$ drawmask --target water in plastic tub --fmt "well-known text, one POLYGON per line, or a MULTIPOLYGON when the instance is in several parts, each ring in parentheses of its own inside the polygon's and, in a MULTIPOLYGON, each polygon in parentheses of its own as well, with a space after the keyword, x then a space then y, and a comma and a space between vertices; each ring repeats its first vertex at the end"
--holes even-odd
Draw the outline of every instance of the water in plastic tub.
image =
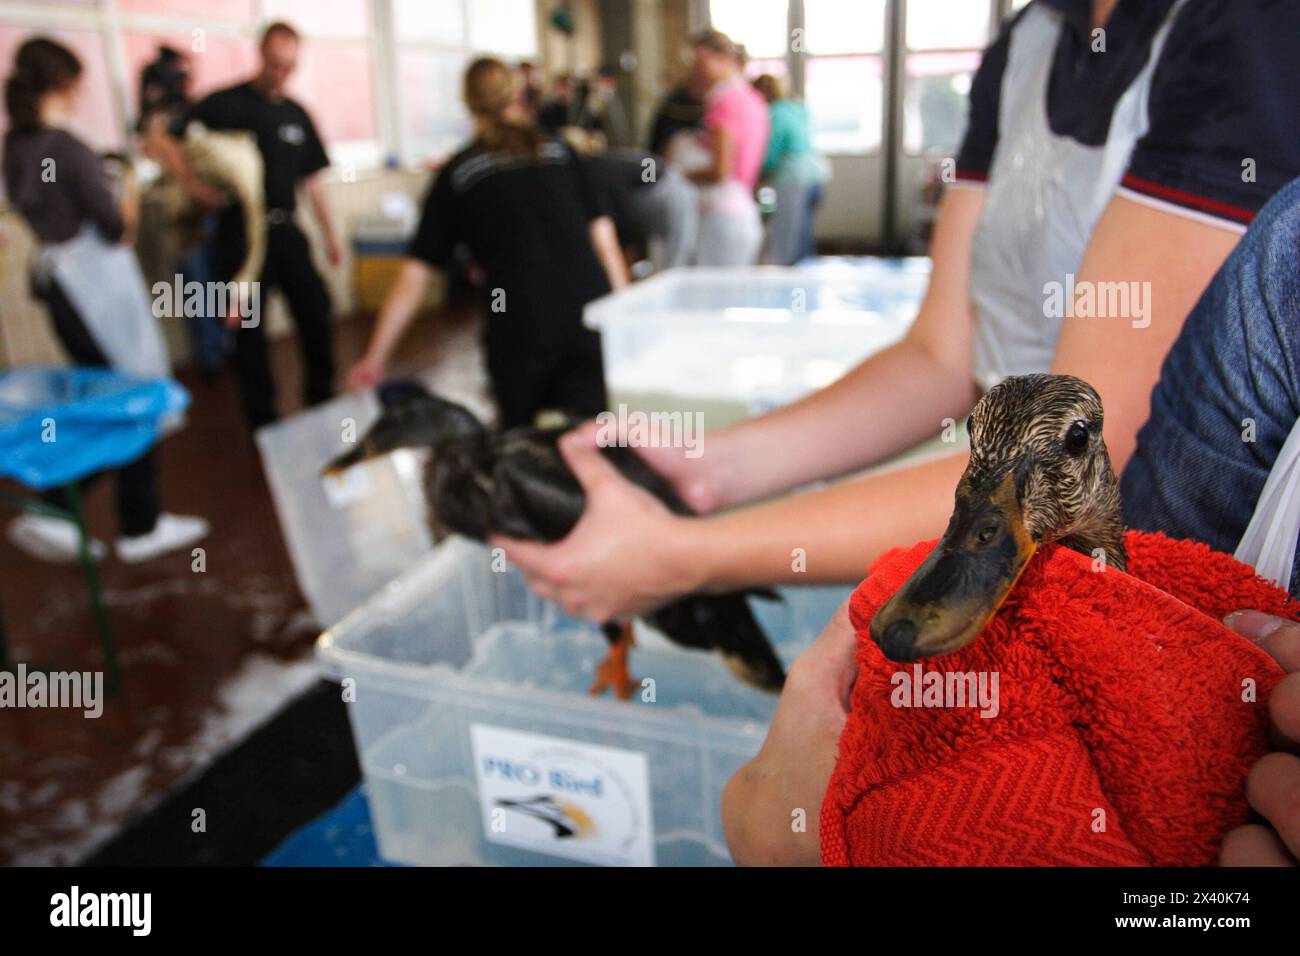
MULTIPOLYGON (((394 862, 440 865, 716 865, 729 863, 719 819, 722 787, 733 772, 758 750, 777 699, 737 680, 717 656, 677 648, 647 629, 640 629, 630 668, 643 690, 629 702, 588 696, 595 666, 609 649, 601 632, 531 595, 516 571, 493 572, 489 549, 455 537, 322 637, 318 654, 337 678, 351 679, 356 698, 349 706, 381 853, 394 862)), ((844 588, 792 588, 783 604, 756 600, 754 608, 787 664, 818 634, 848 590, 844 588)))

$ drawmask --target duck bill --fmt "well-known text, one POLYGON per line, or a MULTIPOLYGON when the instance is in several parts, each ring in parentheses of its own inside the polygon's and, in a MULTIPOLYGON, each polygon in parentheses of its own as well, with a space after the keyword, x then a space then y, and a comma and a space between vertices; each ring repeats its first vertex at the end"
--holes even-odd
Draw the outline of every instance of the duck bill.
POLYGON ((364 439, 353 448, 333 458, 321 468, 321 477, 336 477, 355 465, 363 462, 382 454, 369 439, 364 439))
POLYGON ((1025 526, 1015 474, 1010 473, 986 491, 972 489, 964 478, 957 490, 957 505, 945 535, 925 561, 875 616, 870 626, 871 637, 890 660, 906 662, 953 653, 972 642, 994 616, 1036 550, 1036 542, 1025 526))

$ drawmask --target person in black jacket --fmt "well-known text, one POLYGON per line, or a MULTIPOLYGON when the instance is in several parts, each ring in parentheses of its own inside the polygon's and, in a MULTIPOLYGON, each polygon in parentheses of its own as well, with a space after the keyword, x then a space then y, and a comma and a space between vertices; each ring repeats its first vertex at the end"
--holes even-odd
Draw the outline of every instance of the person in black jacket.
MULTIPOLYGON (((271 289, 278 288, 285 294, 296 328, 305 366, 303 400, 308 406, 323 402, 333 395, 334 358, 331 337, 331 305, 327 287, 312 261, 308 239, 294 221, 297 187, 303 184, 324 238, 329 264, 336 269, 343 259, 319 174, 330 162, 308 111, 285 93, 286 83, 298 64, 299 34, 287 23, 277 22, 265 28, 261 44, 262 67, 252 80, 213 93, 193 107, 187 117, 215 130, 247 130, 253 132, 264 161, 267 242, 265 262, 260 281, 260 297, 263 305, 271 289)), ((238 327, 235 352, 246 418, 253 429, 275 419, 277 414, 264 327, 259 322, 238 327)), ((220 252, 214 271, 220 280, 234 276, 245 255, 243 212, 237 203, 223 209, 214 248, 220 252)))
POLYGON ((388 358, 423 301, 435 268, 444 268, 462 243, 488 276, 483 291, 483 339, 493 394, 504 426, 531 424, 537 412, 555 408, 586 417, 607 408, 599 336, 582 325, 583 305, 627 281, 626 266, 602 195, 573 151, 532 124, 518 100, 514 75, 501 61, 484 57, 471 64, 465 76, 465 101, 475 121, 476 137, 440 170, 425 200, 421 220, 398 278, 385 303, 365 357, 350 371, 348 382, 352 389, 370 388, 383 377, 388 358))

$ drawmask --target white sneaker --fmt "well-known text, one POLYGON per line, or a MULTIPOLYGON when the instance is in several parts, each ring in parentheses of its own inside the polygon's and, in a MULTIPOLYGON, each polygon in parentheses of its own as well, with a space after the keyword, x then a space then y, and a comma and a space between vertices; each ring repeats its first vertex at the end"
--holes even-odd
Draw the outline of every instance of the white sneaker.
POLYGON ((187 547, 201 540, 209 533, 210 525, 205 519, 194 516, 175 515, 164 512, 158 515, 155 526, 149 533, 135 536, 119 536, 116 541, 117 556, 124 562, 137 563, 153 559, 171 551, 187 547))
MULTIPOLYGON (((73 562, 79 560, 80 532, 72 521, 30 512, 19 515, 8 524, 8 538, 17 547, 29 555, 43 561, 61 563, 73 562)), ((91 556, 96 561, 102 560, 106 552, 105 544, 92 538, 89 543, 91 556)))

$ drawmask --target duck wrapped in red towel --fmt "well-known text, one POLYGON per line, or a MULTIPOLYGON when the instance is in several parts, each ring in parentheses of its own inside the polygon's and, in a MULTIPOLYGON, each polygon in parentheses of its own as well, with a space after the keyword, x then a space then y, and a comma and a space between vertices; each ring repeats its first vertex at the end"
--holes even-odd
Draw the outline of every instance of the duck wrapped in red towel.
POLYGON ((1282 671, 1267 654, 1220 623, 1225 615, 1247 607, 1297 619, 1300 606, 1246 565, 1201 544, 1122 529, 1117 485, 1102 438, 1102 404, 1090 385, 1069 376, 1034 375, 1009 379, 984 396, 971 417, 972 460, 957 490, 955 512, 943 538, 885 554, 851 598, 851 617, 858 636, 859 673, 835 768, 821 810, 822 859, 828 865, 1205 865, 1214 862, 1222 836, 1250 816, 1243 785, 1250 764, 1269 749, 1267 699, 1282 671))

